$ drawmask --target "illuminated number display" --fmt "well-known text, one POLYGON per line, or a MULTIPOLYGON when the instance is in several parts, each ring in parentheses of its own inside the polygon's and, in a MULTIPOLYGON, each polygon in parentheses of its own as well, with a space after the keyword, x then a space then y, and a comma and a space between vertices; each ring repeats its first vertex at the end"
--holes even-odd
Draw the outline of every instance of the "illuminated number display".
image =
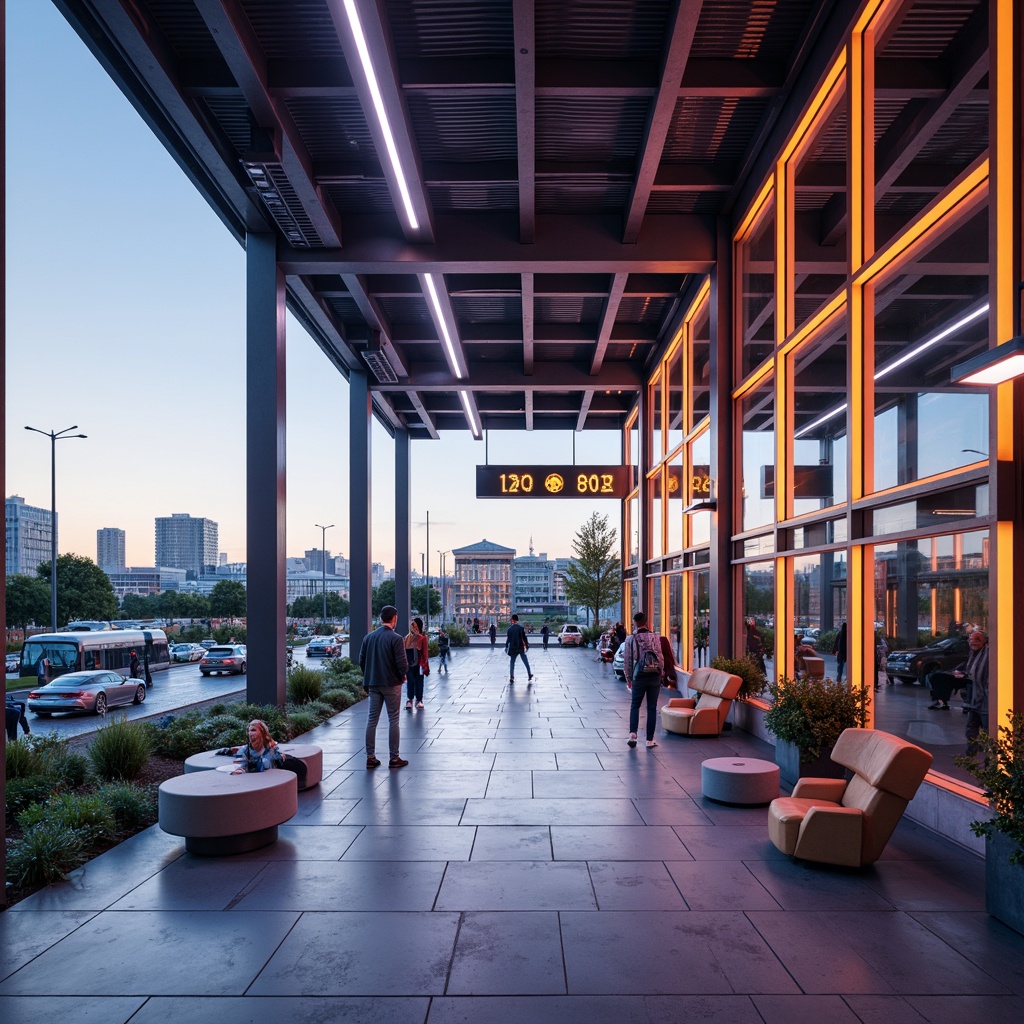
POLYGON ((633 487, 634 470, 626 466, 477 466, 477 498, 532 497, 623 499, 633 487))

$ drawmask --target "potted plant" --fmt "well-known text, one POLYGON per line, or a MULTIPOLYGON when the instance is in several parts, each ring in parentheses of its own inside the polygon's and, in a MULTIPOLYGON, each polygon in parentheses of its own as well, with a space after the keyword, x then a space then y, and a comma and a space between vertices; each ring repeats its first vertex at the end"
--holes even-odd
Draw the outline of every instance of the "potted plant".
POLYGON ((838 737, 845 729, 864 726, 870 697, 867 690, 850 690, 843 684, 830 679, 804 677, 796 679, 780 678, 768 686, 772 703, 765 714, 764 725, 776 738, 776 759, 783 780, 792 785, 801 777, 842 777, 845 769, 831 760, 830 753, 838 737))
POLYGON ((1008 726, 1000 726, 995 737, 982 732, 976 741, 977 754, 957 757, 955 762, 978 781, 994 812, 990 818, 970 822, 973 833, 986 838, 986 908, 991 915, 1024 935, 1024 713, 1011 711, 1007 713, 1008 726))
POLYGON ((710 667, 716 669, 739 676, 743 681, 738 694, 739 699, 759 696, 764 692, 767 686, 767 681, 764 675, 752 659, 746 656, 741 658, 730 658, 719 656, 711 660, 710 667))

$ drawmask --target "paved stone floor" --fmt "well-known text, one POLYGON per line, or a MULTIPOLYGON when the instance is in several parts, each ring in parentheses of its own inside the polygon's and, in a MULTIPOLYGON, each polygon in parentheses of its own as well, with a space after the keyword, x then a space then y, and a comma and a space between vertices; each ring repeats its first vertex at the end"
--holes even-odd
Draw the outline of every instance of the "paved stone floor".
MULTIPOLYGON (((0 916, 0 1019, 6 1024, 242 1024, 249 1021, 447 1024, 458 1022, 629 1024, 699 1020, 716 1024, 831 1022, 1014 1022, 1024 1019, 1024 940, 984 913, 983 864, 977 857, 905 820, 877 864, 858 873, 791 862, 766 839, 766 809, 717 806, 700 795, 700 761, 724 755, 771 756, 771 748, 738 731, 703 740, 658 733, 656 749, 626 747, 627 691, 589 651, 530 651, 537 679, 529 689, 521 667, 514 688, 507 683, 507 662, 499 648, 461 652, 448 675, 430 675, 425 710, 402 714, 402 751, 411 764, 399 771, 364 769, 362 704, 309 734, 325 750, 325 778, 321 786, 300 795, 298 812, 272 847, 234 858, 202 859, 183 853, 183 841, 152 828, 0 916)), ((382 723, 377 751, 388 749, 382 723)))

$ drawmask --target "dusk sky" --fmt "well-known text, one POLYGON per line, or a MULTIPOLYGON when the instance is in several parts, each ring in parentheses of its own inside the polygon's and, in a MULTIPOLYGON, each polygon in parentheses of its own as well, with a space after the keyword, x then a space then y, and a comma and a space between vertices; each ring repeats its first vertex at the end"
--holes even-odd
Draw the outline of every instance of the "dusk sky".
MULTIPOLYGON (((24 425, 48 431, 75 425, 89 437, 57 444, 57 501, 60 551, 96 557, 96 529, 109 526, 125 529, 127 562, 141 567, 154 562, 154 517, 184 512, 219 523, 219 546, 233 562, 245 560, 245 254, 51 3, 41 0, 7 0, 7 295, 6 492, 39 507, 50 506, 50 442, 24 425)), ((573 535, 594 508, 618 526, 619 502, 476 500, 474 466, 485 461, 485 446, 464 431, 413 444, 413 557, 416 569, 427 544, 423 524, 430 510, 431 570, 438 569, 437 552, 487 538, 526 554, 531 534, 537 553, 569 556, 573 535)), ((317 524, 337 524, 327 534, 328 551, 348 555, 348 386, 300 326, 289 316, 287 356, 287 444, 288 554, 300 556, 322 540, 317 524)), ((373 435, 373 560, 393 566, 393 442, 376 423, 373 435)), ((571 463, 572 433, 490 433, 489 462, 571 463)), ((620 462, 620 436, 606 431, 576 434, 576 462, 620 462)))

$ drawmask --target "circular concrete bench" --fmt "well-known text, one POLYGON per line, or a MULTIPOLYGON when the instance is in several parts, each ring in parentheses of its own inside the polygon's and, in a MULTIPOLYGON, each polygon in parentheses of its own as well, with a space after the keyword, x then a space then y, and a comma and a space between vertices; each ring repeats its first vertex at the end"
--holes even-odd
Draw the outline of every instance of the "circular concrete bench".
POLYGON ((746 805, 767 804, 780 795, 780 771, 778 765, 764 760, 740 757, 723 757, 706 760, 701 764, 702 795, 706 798, 724 803, 746 805))
POLYGON ((170 834, 184 836, 187 851, 200 855, 223 855, 250 851, 276 842, 279 825, 289 819, 297 812, 297 781, 294 773, 278 769, 271 769, 264 772, 235 775, 219 771, 196 771, 162 782, 158 794, 158 819, 161 829, 170 834))
MULTIPOLYGON (((306 781, 303 790, 321 783, 323 770, 323 759, 322 748, 312 744, 279 744, 279 748, 282 752, 303 761, 307 769, 306 781)), ((233 763, 230 756, 218 754, 215 749, 191 755, 184 763, 185 774, 216 769, 233 763)))

